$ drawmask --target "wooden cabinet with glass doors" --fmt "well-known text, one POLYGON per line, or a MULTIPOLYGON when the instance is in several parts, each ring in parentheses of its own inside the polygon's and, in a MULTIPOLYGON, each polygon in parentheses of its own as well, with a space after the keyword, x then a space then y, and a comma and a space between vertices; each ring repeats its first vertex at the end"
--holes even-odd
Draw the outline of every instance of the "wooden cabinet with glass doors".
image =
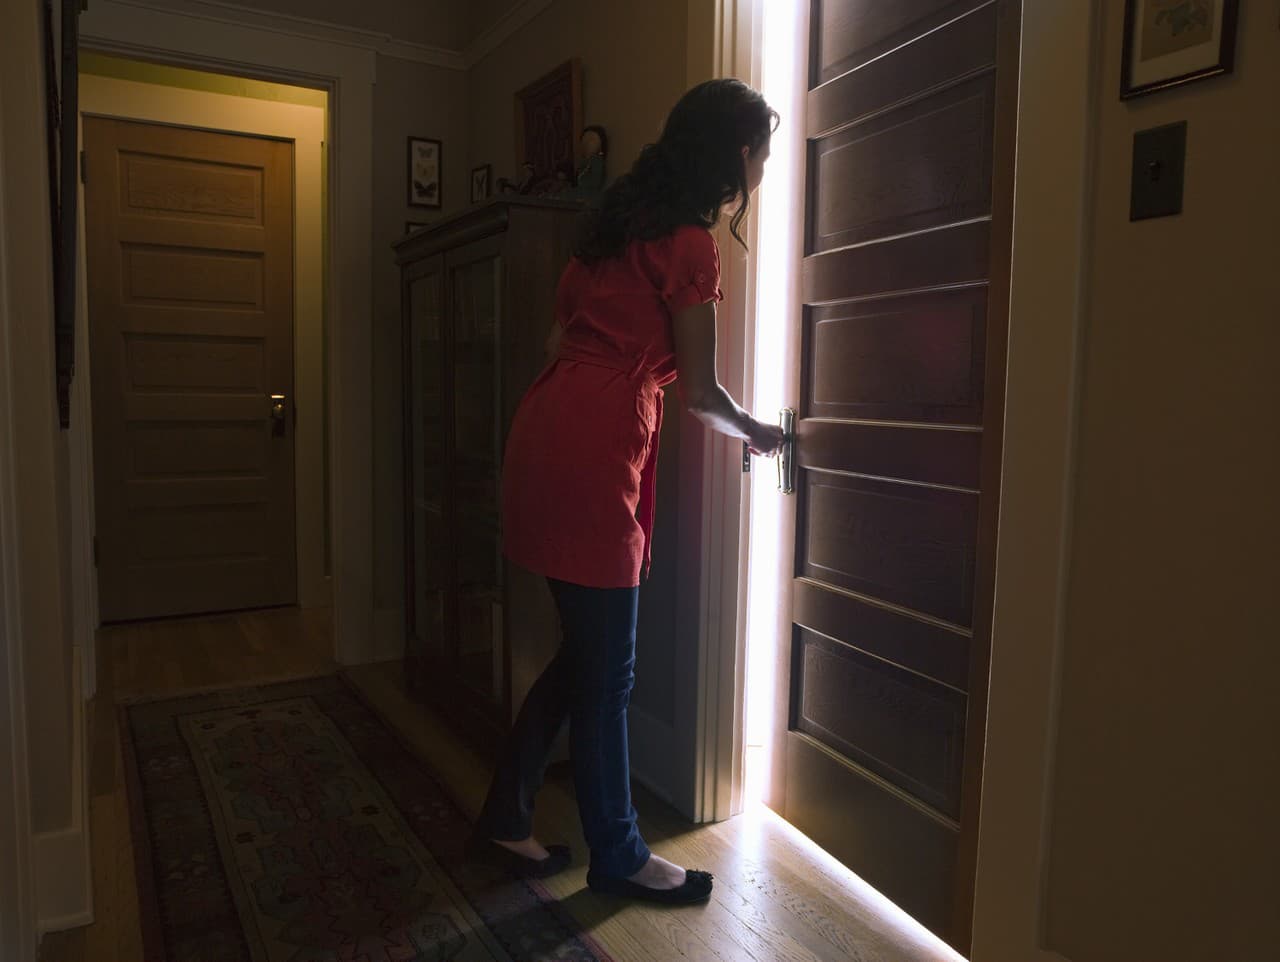
POLYGON ((509 727, 513 709, 557 642, 554 615, 537 580, 506 562, 501 553, 500 489, 503 447, 517 403, 546 362, 544 345, 553 317, 555 287, 569 252, 579 206, 565 202, 513 198, 493 200, 414 232, 394 245, 402 276, 402 319, 405 480, 405 664, 408 687, 465 730, 492 744, 509 727))

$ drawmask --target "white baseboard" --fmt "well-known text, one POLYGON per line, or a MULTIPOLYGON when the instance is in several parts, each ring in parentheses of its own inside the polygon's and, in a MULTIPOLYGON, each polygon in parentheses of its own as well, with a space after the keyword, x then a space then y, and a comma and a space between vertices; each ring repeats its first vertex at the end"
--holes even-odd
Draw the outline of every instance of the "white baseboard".
POLYGON ((630 736, 630 765, 632 777, 666 802, 671 803, 673 799, 671 785, 675 773, 670 771, 673 754, 669 747, 675 744, 674 728, 633 705, 629 710, 628 721, 630 736))
POLYGON ((404 657, 405 644, 404 625, 404 613, 402 608, 375 608, 373 615, 374 635, 372 648, 368 653, 370 662, 380 662, 398 660, 404 657))
POLYGON ((36 879, 37 932, 42 938, 45 933, 88 925, 94 921, 91 857, 91 842, 89 826, 85 704, 83 696, 81 660, 83 651, 77 646, 72 649, 71 679, 72 683, 72 729, 73 737, 71 767, 73 780, 71 814, 73 823, 65 828, 33 835, 32 850, 36 879))
POLYGON ((58 831, 34 835, 33 850, 37 880, 37 927, 39 935, 87 925, 93 922, 92 889, 88 855, 90 842, 87 828, 82 824, 58 831))

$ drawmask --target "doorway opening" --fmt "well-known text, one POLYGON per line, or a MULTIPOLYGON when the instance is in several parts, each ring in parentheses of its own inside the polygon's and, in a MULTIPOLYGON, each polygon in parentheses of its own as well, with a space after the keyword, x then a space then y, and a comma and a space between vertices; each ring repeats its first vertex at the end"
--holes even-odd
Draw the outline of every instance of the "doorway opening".
POLYGON ((92 561, 77 572, 77 634, 87 644, 86 675, 94 672, 93 629, 102 622, 284 605, 313 609, 331 606, 327 316, 329 91, 257 80, 87 51, 81 57, 86 273, 78 321, 81 353, 72 436, 73 540, 92 561))

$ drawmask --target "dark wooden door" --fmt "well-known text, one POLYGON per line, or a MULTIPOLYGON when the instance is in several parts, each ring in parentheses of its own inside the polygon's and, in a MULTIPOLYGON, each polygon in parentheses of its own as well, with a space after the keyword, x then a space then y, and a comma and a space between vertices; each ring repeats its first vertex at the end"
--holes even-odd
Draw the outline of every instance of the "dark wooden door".
POLYGON ((293 145, 288 142, 103 118, 85 118, 87 267, 100 603, 103 621, 288 604, 296 601, 293 425, 293 145))
POLYGON ((985 707, 989 623, 1002 415, 1018 21, 1017 2, 906 0, 814 0, 811 11, 800 389, 796 452, 798 466, 789 703, 786 712, 782 814, 921 921, 963 950, 967 950, 985 707))

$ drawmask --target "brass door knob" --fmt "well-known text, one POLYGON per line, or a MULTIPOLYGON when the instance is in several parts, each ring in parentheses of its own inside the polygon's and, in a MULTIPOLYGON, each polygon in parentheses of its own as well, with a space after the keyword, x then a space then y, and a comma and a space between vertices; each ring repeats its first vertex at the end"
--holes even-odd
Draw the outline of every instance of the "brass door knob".
POLYGON ((273 426, 273 436, 284 436, 286 429, 286 397, 282 394, 273 394, 269 396, 271 402, 270 415, 273 426))

